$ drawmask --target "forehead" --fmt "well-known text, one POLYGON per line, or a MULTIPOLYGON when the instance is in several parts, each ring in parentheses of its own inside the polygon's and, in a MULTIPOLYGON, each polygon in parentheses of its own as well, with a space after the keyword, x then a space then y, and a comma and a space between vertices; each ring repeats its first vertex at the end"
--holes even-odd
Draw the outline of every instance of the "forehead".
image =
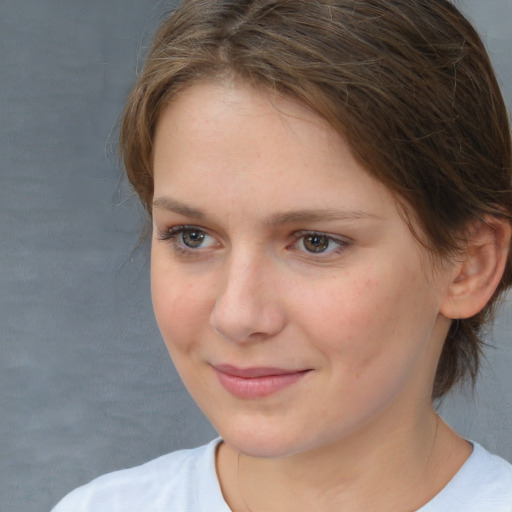
POLYGON ((364 210, 379 216, 394 215, 398 214, 412 227, 416 222, 413 208, 397 199, 396 195, 368 173, 353 155, 350 146, 325 120, 294 99, 240 82, 228 81, 194 84, 183 91, 163 110, 157 125, 154 150, 154 169, 155 195, 169 195, 178 200, 192 191, 197 199, 204 202, 209 198, 237 198, 246 202, 247 207, 262 208, 261 198, 276 202, 284 209, 296 209, 298 201, 306 201, 308 207, 322 209, 328 202, 353 211, 364 210))
POLYGON ((378 188, 371 177, 354 158, 347 144, 327 122, 294 100, 243 84, 228 83, 224 84, 198 84, 188 88, 166 107, 159 120, 156 131, 154 157, 154 176, 156 189, 165 183, 174 183, 178 188, 180 181, 190 179, 192 174, 204 181, 229 177, 231 185, 238 188, 240 195, 244 189, 243 184, 272 181, 276 184, 287 181, 289 190, 308 182, 313 189, 316 185, 331 186, 343 177, 346 185, 356 180, 371 190, 378 188))
POLYGON ((210 141, 216 145, 221 144, 224 137, 231 137, 230 144, 234 143, 236 133, 248 152, 259 143, 264 144, 271 142, 274 135, 300 137, 308 128, 317 131, 317 138, 329 139, 335 145, 338 141, 338 136, 328 123, 306 106, 293 98, 262 87, 254 87, 242 80, 228 80, 195 83, 189 86, 176 95, 160 116, 156 131, 157 140, 163 124, 172 126, 176 134, 180 131, 189 130, 196 135, 187 141, 191 144, 197 142, 196 146, 210 141), (241 140, 247 134, 251 140, 241 140), (264 128, 265 132, 259 131, 264 128))

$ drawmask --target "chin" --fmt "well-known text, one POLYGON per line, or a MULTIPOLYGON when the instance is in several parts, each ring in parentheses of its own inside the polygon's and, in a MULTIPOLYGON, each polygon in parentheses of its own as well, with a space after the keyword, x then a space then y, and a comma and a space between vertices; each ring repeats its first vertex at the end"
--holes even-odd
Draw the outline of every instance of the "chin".
POLYGON ((302 451, 296 446, 290 446, 290 442, 283 442, 283 439, 271 440, 259 438, 236 440, 225 440, 232 448, 241 454, 248 457, 264 459, 272 459, 288 457, 302 451))
POLYGON ((249 457, 267 459, 288 457, 300 453, 308 451, 317 447, 318 439, 313 440, 309 439, 297 432, 292 432, 288 429, 271 428, 267 425, 258 427, 233 429, 232 427, 219 432, 224 441, 233 449, 241 454, 249 457))

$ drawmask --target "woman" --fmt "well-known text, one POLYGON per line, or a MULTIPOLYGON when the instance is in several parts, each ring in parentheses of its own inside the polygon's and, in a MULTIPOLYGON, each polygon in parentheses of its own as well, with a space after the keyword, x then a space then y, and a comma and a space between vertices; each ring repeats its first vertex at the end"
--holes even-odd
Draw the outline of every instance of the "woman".
POLYGON ((433 402, 466 377, 475 379, 482 344, 480 332, 499 296, 511 283, 511 140, 506 110, 483 44, 472 27, 448 0, 246 0, 186 0, 157 32, 142 75, 128 100, 122 122, 121 151, 129 178, 152 219, 152 293, 156 317, 169 352, 187 388, 221 436, 205 447, 170 454, 136 468, 106 475, 71 493, 54 511, 333 511, 512 511, 512 466, 452 431, 435 413, 433 402))

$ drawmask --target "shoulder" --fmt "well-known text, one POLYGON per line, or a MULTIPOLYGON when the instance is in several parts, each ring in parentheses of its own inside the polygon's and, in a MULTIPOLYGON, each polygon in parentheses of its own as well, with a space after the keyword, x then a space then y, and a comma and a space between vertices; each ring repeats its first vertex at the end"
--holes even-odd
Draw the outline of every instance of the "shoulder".
POLYGON ((71 492, 51 512, 141 512, 146 511, 157 512, 165 510, 187 510, 202 511, 201 502, 218 503, 218 507, 211 510, 224 512, 222 496, 215 471, 215 450, 221 440, 217 439, 206 445, 197 448, 177 451, 160 457, 137 467, 106 474, 71 492))
POLYGON ((474 450, 472 455, 454 478, 455 483, 461 483, 461 489, 463 489, 469 494, 474 493, 475 497, 479 497, 483 499, 490 497, 504 497, 507 504, 507 512, 512 510, 512 465, 497 455, 492 454, 474 442, 474 450))
POLYGON ((458 510, 463 510, 467 512, 479 512, 483 511, 496 512, 512 512, 512 465, 497 455, 492 454, 476 443, 472 443, 474 447, 473 453, 459 471, 448 484, 434 499, 421 509, 421 512, 440 512, 458 510))

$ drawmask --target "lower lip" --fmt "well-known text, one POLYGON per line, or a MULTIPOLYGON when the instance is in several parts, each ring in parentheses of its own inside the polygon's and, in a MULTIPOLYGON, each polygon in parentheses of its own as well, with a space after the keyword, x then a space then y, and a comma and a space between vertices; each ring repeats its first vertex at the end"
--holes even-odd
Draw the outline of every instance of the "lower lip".
POLYGON ((308 370, 287 374, 275 375, 249 378, 245 378, 231 375, 215 369, 218 378, 222 386, 231 394, 239 398, 248 399, 263 398, 274 394, 292 385, 302 379, 309 371, 308 370))

